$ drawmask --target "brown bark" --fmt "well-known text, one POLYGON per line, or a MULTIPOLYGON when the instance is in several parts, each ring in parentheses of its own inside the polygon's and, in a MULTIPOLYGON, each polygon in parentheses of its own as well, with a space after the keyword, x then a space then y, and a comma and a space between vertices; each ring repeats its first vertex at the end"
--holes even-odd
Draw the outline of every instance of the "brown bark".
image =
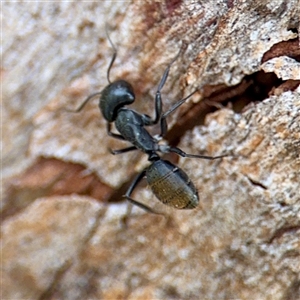
POLYGON ((51 3, 4 3, 2 84, 3 88, 2 138, 4 143, 2 170, 4 191, 2 214, 2 299, 293 299, 300 298, 300 81, 299 20, 299 3, 292 1, 250 1, 208 1, 194 4, 190 1, 141 1, 74 3, 59 2, 51 3), (163 212, 168 218, 149 214, 136 208, 125 229, 120 225, 126 211, 126 203, 117 203, 135 174, 147 165, 147 158, 137 152, 116 156, 110 154, 106 148, 121 149, 125 144, 107 137, 104 121, 97 107, 97 100, 88 104, 80 114, 67 113, 63 108, 76 108, 88 94, 101 90, 107 83, 106 72, 112 53, 105 36, 104 23, 106 19, 110 26, 110 35, 118 49, 118 58, 111 72, 111 79, 124 78, 133 84, 137 99, 133 108, 153 116, 153 101, 157 86, 166 66, 181 48, 181 54, 172 67, 162 95, 165 110, 183 96, 198 88, 198 93, 169 118, 170 130, 167 139, 189 153, 215 155, 227 153, 232 155, 217 161, 179 159, 178 164, 191 178, 199 190, 200 207, 189 211, 171 210, 161 204, 145 186, 138 187, 133 197, 163 212), (211 106, 226 102, 233 104, 206 115, 211 106))

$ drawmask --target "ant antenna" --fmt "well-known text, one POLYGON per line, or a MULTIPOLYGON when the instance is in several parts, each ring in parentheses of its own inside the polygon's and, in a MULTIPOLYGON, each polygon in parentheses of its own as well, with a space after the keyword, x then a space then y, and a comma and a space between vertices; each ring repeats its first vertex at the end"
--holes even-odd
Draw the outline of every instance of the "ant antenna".
POLYGON ((96 96, 98 96, 102 94, 102 92, 97 92, 93 94, 92 94, 85 99, 84 101, 77 109, 73 110, 66 108, 61 108, 65 111, 73 113, 77 113, 81 111, 90 100, 96 96))
MULTIPOLYGON (((106 22, 105 26, 105 30, 107 38, 108 39, 110 44, 113 49, 113 55, 108 68, 107 73, 107 79, 109 83, 110 84, 111 84, 110 77, 109 79, 110 72, 117 55, 117 50, 110 37, 108 31, 108 25, 106 22)), ((70 112, 77 113, 81 111, 85 106, 88 102, 96 96, 98 96, 102 94, 102 90, 101 92, 97 92, 88 96, 80 106, 75 110, 70 110, 66 108, 64 108, 65 111, 70 112)))
POLYGON ((107 73, 107 79, 110 85, 111 82, 109 77, 110 75, 110 71, 116 58, 117 54, 117 50, 110 37, 108 31, 108 25, 106 22, 105 26, 105 30, 107 38, 110 44, 113 49, 113 55, 108 68, 107 73))

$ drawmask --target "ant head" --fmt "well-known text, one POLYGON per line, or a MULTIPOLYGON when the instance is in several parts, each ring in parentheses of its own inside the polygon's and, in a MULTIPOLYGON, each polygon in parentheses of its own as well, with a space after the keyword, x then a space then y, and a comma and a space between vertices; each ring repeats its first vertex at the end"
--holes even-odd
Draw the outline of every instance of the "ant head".
POLYGON ((126 105, 132 104, 134 102, 135 98, 134 92, 132 86, 127 82, 123 80, 118 80, 111 83, 103 90, 100 98, 99 107, 102 113, 104 118, 109 122, 113 122, 116 118, 118 110, 122 107, 126 105))

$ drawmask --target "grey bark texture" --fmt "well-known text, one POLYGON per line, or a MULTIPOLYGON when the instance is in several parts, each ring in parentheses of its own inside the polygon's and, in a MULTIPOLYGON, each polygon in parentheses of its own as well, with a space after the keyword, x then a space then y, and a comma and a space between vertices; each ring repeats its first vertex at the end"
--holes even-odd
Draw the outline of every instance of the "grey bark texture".
POLYGON ((300 94, 299 1, 184 1, 163 1, 39 2, 3 3, 2 78, 2 191, 1 281, 2 299, 274 299, 290 300, 300 299, 300 94), (175 162, 189 175, 199 190, 200 204, 196 209, 184 211, 167 208, 155 198, 149 187, 141 185, 133 194, 134 198, 162 212, 164 216, 149 214, 135 207, 125 229, 121 222, 126 213, 126 202, 118 202, 134 175, 148 165, 147 157, 136 151, 113 157, 107 148, 120 149, 128 144, 107 137, 105 122, 99 112, 96 100, 91 102, 78 114, 72 114, 64 109, 76 109, 89 94, 99 91, 107 85, 106 71, 113 52, 105 36, 105 22, 108 22, 109 33, 118 50, 118 56, 111 72, 111 80, 121 78, 131 82, 135 89, 136 101, 132 107, 140 112, 153 115, 155 91, 165 68, 181 49, 180 55, 172 67, 166 84, 162 92, 164 110, 192 91, 198 90, 189 101, 168 118, 170 134, 166 137, 188 153, 210 155, 230 154, 225 158, 213 161, 181 158, 175 162), (238 97, 240 106, 249 98, 248 88, 256 84, 258 76, 266 84, 274 77, 267 96, 255 98, 241 110, 230 104, 238 97), (202 123, 201 106, 207 98, 213 106, 221 107, 217 101, 230 101, 228 105, 208 114, 202 123))

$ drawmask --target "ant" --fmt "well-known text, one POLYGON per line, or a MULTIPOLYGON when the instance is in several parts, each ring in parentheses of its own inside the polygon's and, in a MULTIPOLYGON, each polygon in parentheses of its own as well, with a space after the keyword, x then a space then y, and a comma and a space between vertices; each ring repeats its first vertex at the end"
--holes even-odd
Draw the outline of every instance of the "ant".
POLYGON ((141 114, 124 106, 132 104, 135 100, 135 96, 132 85, 124 80, 118 80, 111 82, 110 77, 110 72, 117 55, 117 50, 110 38, 106 27, 106 34, 109 42, 113 50, 113 54, 107 72, 107 79, 109 84, 101 91, 90 95, 74 112, 80 112, 90 99, 100 95, 99 107, 101 112, 107 123, 107 134, 113 138, 130 142, 132 145, 126 148, 115 150, 109 150, 113 155, 120 154, 138 149, 148 155, 148 160, 151 164, 135 177, 124 196, 129 202, 151 213, 157 213, 149 207, 130 197, 132 193, 142 178, 146 176, 147 181, 153 193, 162 203, 177 209, 192 209, 198 206, 199 200, 197 189, 186 173, 177 166, 168 161, 161 158, 157 152, 166 153, 173 152, 182 157, 197 158, 212 160, 221 158, 228 155, 214 156, 210 156, 189 154, 178 148, 167 145, 160 145, 159 141, 167 132, 167 123, 166 118, 194 94, 197 90, 177 102, 166 112, 162 113, 162 104, 161 91, 167 79, 171 66, 179 56, 181 51, 173 59, 168 65, 164 72, 157 89, 155 99, 155 117, 153 118, 145 114, 141 114), (152 135, 146 130, 145 126, 152 126, 159 123, 160 127, 160 133, 158 137, 152 135), (119 134, 111 132, 111 124, 114 123, 119 134))

